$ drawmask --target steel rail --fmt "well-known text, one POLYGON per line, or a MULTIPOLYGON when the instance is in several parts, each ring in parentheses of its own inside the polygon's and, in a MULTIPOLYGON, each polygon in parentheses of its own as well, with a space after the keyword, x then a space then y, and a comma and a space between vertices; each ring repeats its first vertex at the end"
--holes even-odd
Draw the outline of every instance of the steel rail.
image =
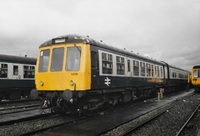
POLYGON ((195 110, 184 124, 176 135, 177 136, 179 136, 189 122, 195 114, 199 107, 200 107, 200 103, 195 110))

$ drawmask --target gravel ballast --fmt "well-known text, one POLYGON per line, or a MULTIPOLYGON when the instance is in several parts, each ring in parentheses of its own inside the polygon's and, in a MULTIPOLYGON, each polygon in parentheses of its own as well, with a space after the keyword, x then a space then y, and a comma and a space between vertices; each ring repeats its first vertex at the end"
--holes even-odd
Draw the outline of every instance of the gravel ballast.
MULTIPOLYGON (((200 94, 194 94, 196 95, 191 95, 180 98, 174 101, 156 109, 146 114, 126 123, 104 134, 104 136, 113 136, 123 135, 129 132, 128 135, 131 136, 175 136, 180 129, 198 105, 199 105, 200 101, 200 94), (144 124, 141 122, 147 122, 145 121, 149 122, 141 126, 139 125, 144 124), (159 115, 158 117, 154 118, 155 115, 159 115), (132 130, 134 131, 129 131, 132 130)), ((196 136, 199 130, 200 122, 200 121, 196 119, 194 124, 192 123, 194 127, 191 127, 194 129, 190 131, 185 135, 194 135, 196 136)), ((198 114, 195 116, 199 117, 198 114)))
MULTIPOLYGON (((199 104, 200 100, 200 94, 196 94, 194 95, 186 96, 182 98, 180 98, 174 101, 156 109, 157 110, 153 110, 146 114, 126 123, 112 130, 106 134, 103 135, 118 135, 123 134, 123 132, 130 128, 134 127, 138 127, 137 125, 146 120, 151 120, 151 121, 141 127, 140 127, 128 134, 131 136, 163 136, 176 135, 176 134, 195 109, 199 104), (152 120, 150 119, 154 117, 158 114, 162 114, 152 120)), ((5 126, 0 127, 0 135, 20 135, 42 128, 46 128, 51 125, 60 124, 72 121, 74 121, 69 118, 65 117, 55 117, 55 118, 33 121, 23 122, 5 126)), ((191 131, 194 132, 195 136, 198 132, 199 127, 198 126, 196 127, 192 127, 196 129, 191 131)), ((187 132, 190 133, 192 132, 187 132)))
MULTIPOLYGON (((198 105, 200 102, 200 95, 198 94, 197 94, 190 97, 181 99, 174 102, 171 108, 165 112, 165 113, 151 121, 129 134, 131 136, 174 136, 176 135, 185 122, 189 117, 198 105)), ((197 130, 190 131, 189 134, 191 136, 193 135, 196 136, 199 130, 198 126, 196 129, 197 130)), ((198 122, 194 123, 192 124, 198 124, 198 122)))
MULTIPOLYGON (((180 129, 188 118, 189 118, 192 113, 199 104, 200 102, 200 95, 198 94, 197 94, 185 99, 181 99, 175 102, 172 108, 166 112, 164 114, 153 120, 147 124, 146 124, 129 135, 134 136, 150 136, 148 135, 155 136, 175 136, 180 129)), ((196 136, 198 132, 198 129, 197 132, 193 132, 189 135, 194 135, 196 136)))

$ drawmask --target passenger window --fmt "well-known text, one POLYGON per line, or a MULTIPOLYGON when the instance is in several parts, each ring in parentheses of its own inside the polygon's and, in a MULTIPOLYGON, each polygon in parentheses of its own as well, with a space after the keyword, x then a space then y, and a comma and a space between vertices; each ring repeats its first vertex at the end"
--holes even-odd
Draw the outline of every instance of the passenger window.
POLYGON ((175 79, 176 77, 176 72, 173 72, 174 76, 175 79))
POLYGON ((157 77, 157 66, 155 66, 155 77, 157 77))
POLYGON ((127 60, 128 72, 132 71, 130 69, 130 60, 127 60))
POLYGON ((35 67, 33 66, 24 66, 24 76, 23 74, 24 78, 34 78, 35 72, 35 67))
POLYGON ((111 54, 103 53, 102 54, 102 70, 103 74, 112 74, 113 72, 113 58, 111 54))
POLYGON ((180 72, 178 74, 178 78, 181 78, 182 76, 180 72))
POLYGON ((140 63, 140 69, 141 67, 140 71, 141 69, 140 74, 141 76, 145 76, 145 63, 141 62, 140 63))
POLYGON ((152 75, 153 78, 154 76, 154 65, 151 65, 152 75))
POLYGON ((167 67, 164 67, 164 70, 165 78, 170 78, 168 76, 168 72, 167 67))
POLYGON ((125 73, 125 67, 124 62, 124 58, 122 57, 117 56, 116 58, 117 62, 117 74, 120 75, 124 75, 125 73))
POLYGON ((62 71, 63 65, 64 52, 64 48, 54 48, 52 52, 51 68, 51 70, 52 72, 57 71, 62 71))
POLYGON ((176 73, 172 72, 172 77, 175 78, 175 74, 176 73))
POLYGON ((46 50, 42 50, 40 53, 39 68, 39 72, 47 72, 48 70, 49 62, 49 58, 50 50, 48 49, 46 50))
POLYGON ((146 64, 147 73, 147 77, 151 77, 151 69, 150 64, 146 64))
POLYGON ((93 51, 91 53, 91 67, 94 69, 98 68, 97 67, 97 53, 93 51))
POLYGON ((163 79, 163 67, 160 67, 161 72, 161 76, 163 79))
POLYGON ((18 66, 13 66, 13 75, 18 75, 18 66))
POLYGON ((157 66, 157 77, 160 77, 160 68, 161 67, 157 66))
POLYGON ((188 78, 189 77, 189 73, 186 73, 185 78, 188 78))
POLYGON ((134 60, 133 61, 133 65, 134 73, 133 71, 134 75, 135 76, 139 76, 139 62, 134 60))
POLYGON ((1 64, 0 67, 0 78, 7 78, 8 66, 7 64, 1 64))
POLYGON ((67 50, 67 56, 66 67, 66 71, 79 71, 80 67, 81 52, 81 47, 68 47, 67 50))

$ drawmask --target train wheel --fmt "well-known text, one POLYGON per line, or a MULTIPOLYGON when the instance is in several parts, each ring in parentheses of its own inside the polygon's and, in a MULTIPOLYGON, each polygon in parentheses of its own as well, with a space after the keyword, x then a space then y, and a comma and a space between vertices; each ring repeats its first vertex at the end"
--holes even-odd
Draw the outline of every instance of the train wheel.
POLYGON ((31 100, 32 99, 34 100, 38 98, 38 93, 36 89, 32 89, 30 93, 31 100))

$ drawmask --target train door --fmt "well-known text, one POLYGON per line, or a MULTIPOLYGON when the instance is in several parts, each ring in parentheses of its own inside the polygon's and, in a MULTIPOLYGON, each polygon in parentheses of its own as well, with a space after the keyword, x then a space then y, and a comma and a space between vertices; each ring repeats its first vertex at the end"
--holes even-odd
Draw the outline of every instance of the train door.
POLYGON ((91 89, 97 89, 99 85, 99 79, 98 81, 99 77, 99 68, 98 70, 99 66, 98 51, 96 47, 92 46, 90 47, 91 51, 91 89))
POLYGON ((164 69, 164 77, 166 86, 168 83, 169 85, 169 77, 170 79, 169 72, 170 74, 169 70, 169 66, 166 62, 166 65, 163 65, 164 69))
POLYGON ((21 79, 20 70, 20 66, 17 64, 13 64, 12 67, 12 78, 15 79, 21 79))

